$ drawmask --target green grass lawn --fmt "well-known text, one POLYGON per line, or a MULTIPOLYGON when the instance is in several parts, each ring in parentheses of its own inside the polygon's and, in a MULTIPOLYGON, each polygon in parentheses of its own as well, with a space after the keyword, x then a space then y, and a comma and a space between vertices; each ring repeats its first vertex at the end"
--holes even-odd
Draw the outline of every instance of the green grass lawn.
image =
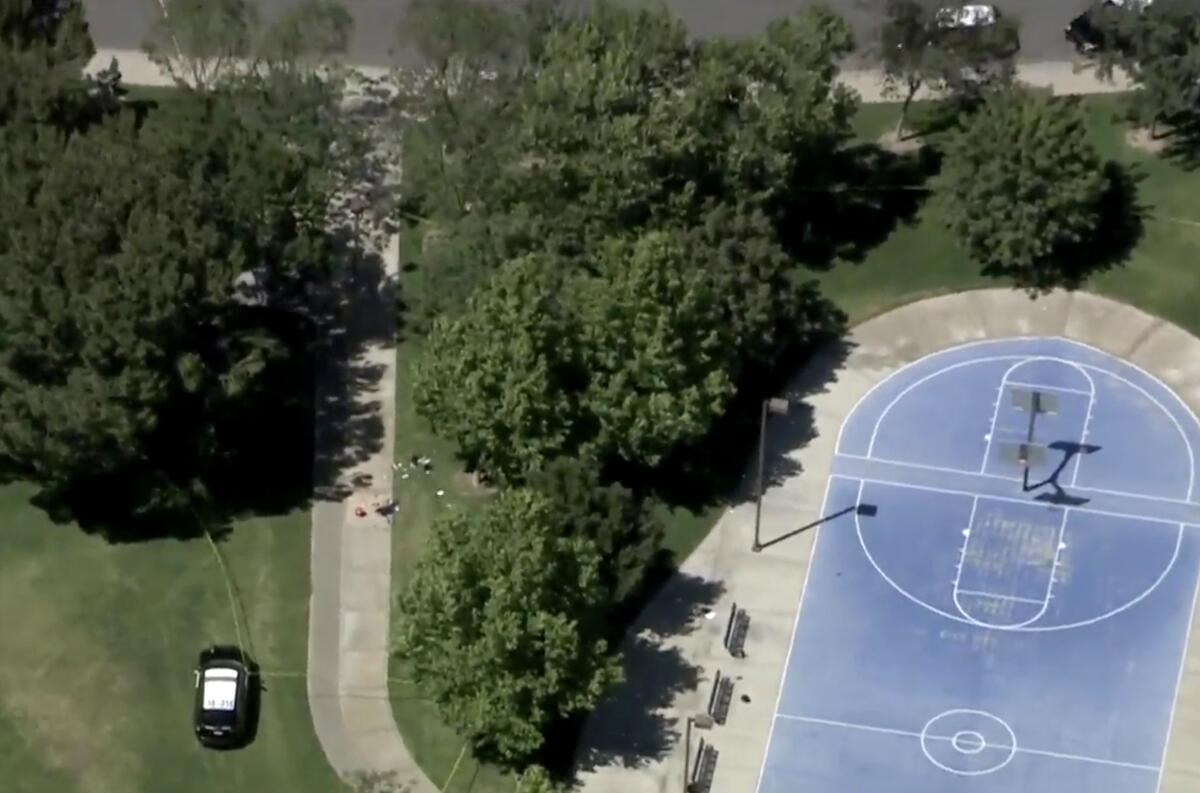
MULTIPOLYGON (((332 793, 341 789, 315 740, 302 677, 265 678, 258 738, 245 749, 223 753, 201 749, 191 732, 192 670, 197 652, 208 643, 234 643, 235 630, 220 570, 206 541, 166 539, 118 546, 85 534, 73 525, 54 525, 30 501, 31 487, 14 483, 0 488, 0 621, 4 635, 0 663, 0 777, 10 793, 209 793, 215 790, 332 793)), ((265 673, 302 673, 305 669, 309 564, 309 520, 307 511, 281 517, 239 521, 221 547, 244 604, 253 651, 265 673)))
MULTIPOLYGON (((1187 172, 1175 164, 1131 150, 1124 144, 1124 126, 1117 121, 1122 97, 1110 96, 1087 99, 1086 106, 1093 140, 1104 157, 1119 162, 1139 179, 1138 193, 1143 212, 1144 233, 1128 261, 1092 277, 1085 288, 1132 303, 1200 333, 1200 282, 1195 263, 1200 261, 1200 225, 1188 225, 1180 220, 1200 221, 1200 172, 1187 172)), ((841 262, 826 271, 814 273, 827 296, 847 313, 851 325, 917 299, 966 289, 1007 285, 1004 281, 982 275, 966 259, 946 230, 935 203, 927 201, 909 221, 901 224, 859 262, 841 262)), ((474 489, 453 464, 453 448, 436 437, 428 423, 416 415, 412 405, 408 366, 420 350, 415 342, 400 344, 396 425, 400 460, 414 453, 427 454, 435 459, 435 473, 399 480, 393 568, 396 586, 402 588, 425 544, 431 522, 440 514, 466 508, 484 496, 474 489)), ((435 710, 413 686, 396 684, 392 689, 395 714, 412 752, 436 785, 444 783, 462 747, 462 739, 442 723, 435 710)), ((681 560, 703 539, 722 510, 719 505, 698 513, 677 509, 667 513, 667 545, 681 560)), ((462 764, 448 789, 457 793, 512 793, 514 780, 491 767, 478 765, 468 759, 462 764)), ((863 141, 874 141, 897 122, 898 104, 864 105, 855 121, 855 134, 863 141)), ((393 676, 403 678, 404 670, 394 662, 393 676)), ((918 121, 924 108, 914 108, 918 121)))
MULTIPOLYGON (((1123 165, 1137 182, 1138 201, 1143 215, 1143 233, 1127 262, 1091 276, 1084 288, 1137 306, 1200 333, 1200 313, 1194 309, 1200 299, 1200 279, 1195 263, 1200 261, 1200 224, 1200 182, 1200 171, 1188 171, 1172 161, 1131 149, 1124 140, 1126 126, 1120 121, 1123 97, 1116 95, 1089 97, 1084 103, 1092 140, 1103 157, 1123 165)), ((851 325, 922 297, 988 286, 1005 286, 1005 281, 980 275, 947 233, 935 202, 927 202, 910 225, 901 225, 860 263, 843 263, 817 276, 827 296, 847 312, 851 325)), ((856 119, 855 130, 862 140, 873 141, 894 125, 898 117, 897 104, 864 105, 856 119)), ((920 119, 921 106, 914 111, 920 119)))

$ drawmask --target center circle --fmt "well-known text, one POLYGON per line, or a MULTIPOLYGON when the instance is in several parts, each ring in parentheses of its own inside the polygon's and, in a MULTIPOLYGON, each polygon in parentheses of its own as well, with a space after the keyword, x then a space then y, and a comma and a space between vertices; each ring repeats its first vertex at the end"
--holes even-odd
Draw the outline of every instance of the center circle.
POLYGON ((980 753, 987 745, 986 741, 981 733, 973 730, 960 730, 953 735, 951 739, 951 745, 958 751, 964 754, 972 755, 980 753))
POLYGON ((927 721, 920 733, 921 749, 930 763, 943 770, 960 776, 977 776, 998 771, 1012 761, 1017 751, 1017 744, 1014 732, 1003 719, 986 711, 974 709, 951 709, 938 714, 927 721))

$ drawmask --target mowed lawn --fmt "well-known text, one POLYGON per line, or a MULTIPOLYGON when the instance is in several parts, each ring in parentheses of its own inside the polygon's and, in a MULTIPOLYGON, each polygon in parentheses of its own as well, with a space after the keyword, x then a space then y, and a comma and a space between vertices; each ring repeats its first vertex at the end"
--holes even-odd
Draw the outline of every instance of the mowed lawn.
MULTIPOLYGON (((30 501, 33 489, 19 484, 0 487, 0 781, 4 793, 190 793, 274 791, 334 793, 342 789, 327 764, 314 736, 302 677, 266 678, 257 740, 245 749, 229 752, 203 750, 190 732, 195 654, 208 643, 234 643, 235 633, 225 586, 210 548, 204 540, 162 540, 114 546, 71 525, 54 525, 30 501)), ((244 603, 253 650, 265 673, 303 673, 306 655, 309 554, 308 512, 281 517, 240 521, 220 544, 244 603)))
MULTIPOLYGON (((1083 288, 1135 305, 1200 334, 1200 313, 1196 309, 1200 296, 1200 170, 1189 170, 1172 158, 1155 156, 1130 148, 1125 141, 1126 126, 1121 120, 1123 96, 1094 96, 1084 100, 1090 136, 1102 157, 1122 165, 1137 185, 1137 200, 1142 220, 1142 234, 1127 261, 1093 274, 1083 288)), ((842 263, 817 276, 826 295, 847 312, 852 325, 919 298, 973 288, 1005 286, 1004 280, 983 276, 966 258, 946 229, 936 201, 929 200, 910 223, 900 225, 882 244, 871 250, 861 263, 842 263)), ((898 119, 898 105, 864 105, 856 121, 856 131, 862 140, 874 141, 898 119)), ((915 109, 918 119, 923 108, 915 109)))
MULTIPOLYGON (((1119 122, 1120 96, 1088 98, 1085 103, 1092 138, 1103 157, 1121 163, 1137 181, 1144 231, 1128 261, 1093 275, 1084 288, 1135 304, 1200 334, 1200 227, 1200 209, 1200 171, 1188 171, 1172 161, 1133 151, 1124 142, 1125 126, 1119 122)), ((846 312, 851 326, 913 300, 967 289, 1008 285, 1005 281, 981 275, 954 244, 935 201, 926 201, 908 222, 901 223, 858 262, 839 262, 827 271, 813 273, 827 297, 846 312)), ((396 492, 400 510, 395 523, 393 568, 395 589, 402 589, 426 544, 433 519, 458 509, 467 509, 484 497, 453 464, 453 447, 439 438, 412 407, 409 366, 419 353, 419 344, 409 341, 399 345, 396 426, 400 461, 418 453, 434 458, 434 472, 397 480, 396 492)), ((392 684, 395 717, 415 757, 437 786, 447 780, 462 748, 462 740, 440 720, 435 709, 412 684, 392 684)), ((700 512, 677 509, 668 514, 667 546, 679 561, 694 549, 720 515, 721 504, 700 512)), ((447 790, 457 793, 513 793, 516 780, 489 766, 474 763, 467 755, 459 765, 447 790)), ((897 122, 898 105, 864 105, 855 122, 860 141, 872 142, 897 122)), ((393 660, 393 677, 406 678, 404 667, 393 660)), ((417 245, 410 244, 405 255, 416 257, 417 245)))

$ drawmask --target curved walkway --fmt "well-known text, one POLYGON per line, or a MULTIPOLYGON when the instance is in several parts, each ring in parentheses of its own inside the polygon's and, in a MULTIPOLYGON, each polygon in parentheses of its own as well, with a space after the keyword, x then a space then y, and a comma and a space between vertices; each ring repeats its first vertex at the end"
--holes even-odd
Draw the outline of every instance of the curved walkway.
POLYGON ((396 369, 394 284, 398 269, 398 239, 390 238, 377 271, 367 270, 356 284, 353 268, 335 283, 332 308, 326 313, 316 387, 317 415, 314 482, 318 489, 313 504, 307 688, 314 728, 331 766, 346 780, 361 779, 372 793, 434 793, 436 789, 410 755, 394 720, 389 690, 392 519, 376 514, 371 507, 390 499, 393 493, 394 405, 396 369), (360 506, 368 512, 363 518, 354 513, 360 506))
MULTIPOLYGON (((686 717, 705 712, 715 672, 737 676, 737 695, 725 724, 692 734, 693 749, 701 737, 719 751, 712 789, 749 792, 756 788, 814 534, 797 530, 818 519, 838 429, 859 397, 891 372, 929 353, 973 340, 1017 336, 1060 336, 1086 343, 1138 365, 1155 375, 1200 414, 1200 339, 1128 305, 1085 293, 1057 292, 1034 300, 1015 290, 988 289, 926 300, 897 309, 858 326, 844 341, 817 355, 788 389, 794 406, 788 418, 772 420, 767 446, 772 476, 762 504, 762 538, 790 538, 752 554, 754 504, 732 507, 642 615, 625 646, 628 682, 596 711, 586 728, 579 761, 586 793, 632 793, 683 789, 686 717), (726 620, 733 601, 753 615, 744 659, 732 660, 722 646, 726 620)), ((1193 642, 1180 687, 1161 793, 1183 793, 1200 789, 1200 755, 1185 748, 1200 740, 1200 650, 1193 642)))

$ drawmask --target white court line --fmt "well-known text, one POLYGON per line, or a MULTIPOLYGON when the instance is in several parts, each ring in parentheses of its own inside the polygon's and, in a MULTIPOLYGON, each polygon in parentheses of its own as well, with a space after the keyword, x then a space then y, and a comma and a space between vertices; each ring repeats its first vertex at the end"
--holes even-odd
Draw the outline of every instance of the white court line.
MULTIPOLYGON (((855 401, 839 428, 835 443, 835 451, 841 448, 844 431, 851 419, 865 401, 886 384, 913 366, 947 355, 978 347, 1054 341, 1084 349, 1100 357, 1108 364, 1134 371, 1154 384, 1172 399, 1192 420, 1193 426, 1200 426, 1200 417, 1178 394, 1161 379, 1137 364, 1118 357, 1097 346, 1060 335, 1050 336, 1036 336, 1025 335, 1003 338, 974 339, 926 354, 895 369, 873 385, 855 401)), ((1145 391, 1115 372, 1093 364, 1079 364, 1097 372, 1107 374, 1135 388, 1153 401, 1168 415, 1179 430, 1188 449, 1192 465, 1187 497, 1190 502, 1195 484, 1195 461, 1191 443, 1179 422, 1164 406, 1145 391)), ((1015 354, 976 358, 944 367, 939 373, 971 363, 992 360, 1011 360, 1023 357, 1015 354)), ((867 454, 873 450, 874 434, 867 454)))
MULTIPOLYGON (((1011 630, 1023 628, 1037 621, 1045 614, 1053 597, 1053 590, 1062 551, 1065 547, 1064 541, 1065 531, 1071 510, 1068 506, 1063 509, 1059 528, 1056 536, 1054 556, 1050 568, 1050 574, 1042 600, 1028 600, 1040 607, 1036 614, 1021 622, 1009 624, 999 624, 972 617, 959 601, 960 591, 958 587, 965 565, 966 555, 971 538, 975 536, 973 523, 978 497, 973 502, 971 514, 971 524, 965 534, 958 572, 955 577, 952 598, 955 606, 963 618, 972 624, 988 628, 1003 628, 1011 630)), ((991 597, 1001 597, 985 592, 978 592, 991 597)), ((1022 598, 1009 598, 1021 602, 1022 598)))
POLYGON ((998 594, 980 590, 957 589, 957 593, 963 595, 985 597, 991 599, 1038 605, 1043 605, 1043 601, 1037 599, 998 594))
MULTIPOLYGON (((806 723, 810 723, 876 733, 930 740, 952 742, 954 737, 926 734, 915 731, 880 727, 840 721, 780 713, 776 713, 775 718, 806 723)), ((987 747, 1001 750, 1082 762, 1156 772, 1161 774, 1161 767, 1094 757, 1027 748, 1023 746, 1009 746, 988 743, 987 747)))
POLYGON ((1084 395, 1090 395, 1089 391, 1081 389, 1033 383, 1009 380, 1006 385, 1024 388, 1028 388, 1040 391, 1048 391, 1070 393, 1084 395))
MULTIPOLYGON (((987 435, 984 455, 978 473, 985 474, 990 457, 990 452, 997 430, 996 424, 1006 387, 1017 385, 1023 385, 1039 390, 1060 390, 1069 391, 1073 389, 1057 389, 1053 387, 1044 387, 1034 384, 1011 382, 1009 377, 1013 371, 1028 363, 1045 360, 1064 365, 1079 371, 1088 382, 1091 390, 1085 393, 1089 397, 1087 412, 1088 418, 1090 417, 1096 394, 1095 383, 1087 372, 1080 364, 1053 356, 1038 355, 1029 357, 1010 366, 1002 375, 997 390, 997 395, 992 417, 987 435)), ((1085 417, 1085 427, 1089 420, 1085 417)))
MULTIPOLYGON (((1105 375, 1135 390, 1159 408, 1174 426, 1182 439, 1189 460, 1189 473, 1186 500, 1191 501, 1196 484, 1196 456, 1192 444, 1179 419, 1164 406, 1162 402, 1140 385, 1114 371, 1092 364, 1086 364, 1055 356, 1006 354, 960 361, 923 376, 907 386, 886 405, 876 418, 869 441, 866 454, 872 456, 880 427, 890 411, 901 399, 918 386, 941 374, 974 364, 1008 360, 1019 361, 1005 371, 1005 376, 1022 363, 1037 360, 1055 361, 1085 371, 1091 371, 1105 375)), ((915 364, 945 353, 990 342, 1038 341, 1040 337, 1015 337, 1003 340, 982 340, 965 344, 925 356, 894 371, 862 395, 846 416, 839 431, 835 445, 835 453, 840 449, 843 432, 862 403, 878 388, 915 364)), ((1096 348, 1061 337, 1052 337, 1064 342, 1073 343, 1102 355, 1109 361, 1131 367, 1160 388, 1182 406, 1195 425, 1200 426, 1200 420, 1179 396, 1159 379, 1137 366, 1096 348)), ((991 439, 1001 400, 998 392, 991 424, 993 431, 989 431, 981 473, 990 454, 991 439)))
MULTIPOLYGON (((811 723, 885 734, 890 734, 921 739, 922 733, 917 731, 880 727, 821 718, 800 716, 782 713, 776 713, 776 718, 806 723, 811 723)), ((939 740, 952 740, 948 737, 933 736, 926 736, 939 740)))
MULTIPOLYGON (((976 476, 994 480, 1018 483, 1023 482, 1022 478, 990 473, 981 473, 976 471, 877 457, 873 457, 845 452, 837 452, 834 456, 898 467, 970 476, 976 476)), ((1073 489, 1081 492, 1129 498, 1183 506, 1200 506, 1200 502, 1148 495, 1123 491, 1074 485, 1073 489)))
MULTIPOLYGON (((996 432, 996 426, 1003 401, 1005 384, 1010 373, 1015 369, 1028 362, 1031 358, 1025 358, 1014 363, 1005 370, 1001 377, 999 386, 997 390, 992 415, 987 433, 985 437, 985 448, 982 461, 977 473, 982 474, 986 472, 987 464, 990 457, 992 442, 996 432)), ((878 422, 875 429, 878 430, 878 422)))
POLYGON ((1175 688, 1168 717, 1167 728, 1163 743, 1158 780, 1156 786, 1156 791, 1161 790, 1162 778, 1162 773, 1165 767, 1176 710, 1179 700, 1179 694, 1186 665, 1186 660, 1192 629, 1195 619, 1197 600, 1200 595, 1200 573, 1197 573, 1197 578, 1193 594, 1193 599, 1179 659, 1179 666, 1175 688))
POLYGON ((878 479, 838 474, 831 474, 830 479, 836 478, 867 483, 904 488, 971 498, 983 498, 1003 502, 1060 509, 1065 509, 1084 514, 1093 514, 1118 518, 1192 528, 1197 525, 1177 520, 1152 517, 1143 515, 1056 504, 1052 502, 993 495, 984 493, 979 493, 878 479))
MULTIPOLYGON (((823 524, 819 524, 816 530, 797 606, 784 664, 779 682, 779 687, 773 713, 779 714, 784 688, 786 684, 799 623, 811 572, 815 564, 818 545, 822 533, 821 529, 823 524)), ((761 765, 754 793, 759 793, 763 780, 771 746, 776 719, 774 717, 769 728, 761 765)), ((819 517, 826 515, 829 498, 833 487, 834 478, 831 474, 827 480, 825 492, 823 496, 819 517)), ((863 485, 860 481, 858 491, 858 500, 860 504, 863 485)))
MULTIPOLYGON (((1094 408, 1097 397, 1097 392, 1095 382, 1087 371, 1081 367, 1077 367, 1088 381, 1091 391, 1088 402, 1084 421, 1079 443, 1081 447, 1085 444, 1093 416, 1094 408)), ((1077 451, 1075 455, 1075 463, 1070 482, 1068 486, 1075 487, 1084 456, 1077 451)))

